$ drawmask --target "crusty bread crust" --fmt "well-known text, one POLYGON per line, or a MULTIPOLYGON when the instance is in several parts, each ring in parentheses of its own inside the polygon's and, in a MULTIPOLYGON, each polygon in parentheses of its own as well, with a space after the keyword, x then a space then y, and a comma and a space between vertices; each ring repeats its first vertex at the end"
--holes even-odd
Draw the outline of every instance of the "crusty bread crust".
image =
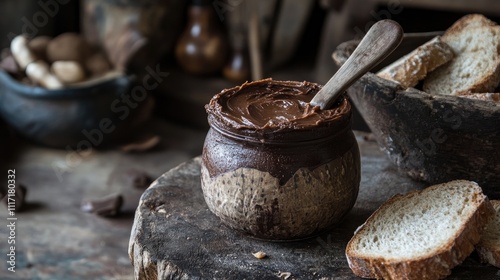
MULTIPOLYGON (((486 238, 485 239, 483 234, 483 237, 479 243, 476 247, 476 249, 482 261, 488 263, 492 265, 500 268, 500 247, 498 242, 493 241, 486 238)), ((492 200, 491 202, 493 206, 496 211, 496 219, 500 219, 500 200, 492 200)), ((492 232, 489 234, 493 234, 497 236, 500 235, 500 232, 492 232)), ((488 232, 488 227, 487 230, 488 232)))
POLYGON ((422 45, 408 54, 402 57, 377 73, 379 77, 397 82, 406 88, 416 86, 420 80, 423 80, 427 75, 431 71, 451 60, 454 56, 452 49, 446 44, 441 41, 440 36, 436 36, 436 37, 422 45))
MULTIPOLYGON (((419 257, 421 258, 402 261, 397 259, 369 257, 358 254, 354 249, 355 237, 364 233, 366 225, 371 223, 371 221, 377 219, 380 212, 391 206, 394 202, 403 198, 410 198, 418 195, 433 188, 438 188, 446 184, 432 186, 422 191, 415 191, 405 195, 397 195, 393 197, 386 202, 370 216, 367 220, 357 231, 346 247, 346 256, 350 267, 355 274, 363 278, 420 280, 421 279, 440 279, 445 277, 451 273, 451 269, 462 262, 474 249, 474 245, 478 243, 486 225, 492 218, 494 214, 494 209, 486 196, 482 195, 476 206, 476 210, 471 216, 456 232, 456 236, 450 237, 449 242, 437 250, 437 253, 419 257)), ((464 181, 454 181, 445 184, 459 183, 464 181)))
POLYGON ((488 26, 493 26, 497 25, 495 22, 490 20, 483 15, 479 14, 470 14, 464 16, 457 21, 450 27, 448 28, 446 32, 443 36, 443 40, 448 40, 452 34, 457 34, 461 32, 465 29, 488 26))

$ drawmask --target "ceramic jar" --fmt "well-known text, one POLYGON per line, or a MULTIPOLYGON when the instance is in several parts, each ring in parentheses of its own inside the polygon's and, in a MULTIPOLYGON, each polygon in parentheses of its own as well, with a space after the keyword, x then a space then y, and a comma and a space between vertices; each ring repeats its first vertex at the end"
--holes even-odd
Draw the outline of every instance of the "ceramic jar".
MULTIPOLYGON (((278 129, 256 129, 237 127, 217 110, 213 99, 207 106, 210 129, 206 137, 202 158, 202 190, 209 209, 230 227, 247 233, 260 239, 277 240, 288 240, 301 239, 316 235, 332 227, 341 220, 353 206, 357 197, 360 179, 360 158, 358 146, 351 128, 351 107, 348 99, 344 98, 339 104, 334 119, 305 127, 298 126, 278 129)), ((260 87, 263 83, 272 83, 274 87, 300 87, 300 82, 284 82, 264 80, 244 85, 251 91, 251 86, 260 87)), ((238 87, 221 92, 221 94, 232 94, 242 88, 238 87)))

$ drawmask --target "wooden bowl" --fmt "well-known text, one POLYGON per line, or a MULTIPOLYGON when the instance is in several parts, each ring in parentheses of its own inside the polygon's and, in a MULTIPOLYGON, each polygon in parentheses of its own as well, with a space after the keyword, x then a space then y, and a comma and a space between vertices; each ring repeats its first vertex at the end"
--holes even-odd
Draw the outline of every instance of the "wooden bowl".
POLYGON ((0 117, 20 135, 42 145, 60 148, 75 148, 79 151, 108 144, 122 139, 134 133, 134 128, 152 110, 151 101, 146 90, 141 91, 140 98, 133 99, 135 87, 138 86, 133 79, 125 75, 121 75, 94 83, 82 86, 52 90, 44 88, 31 86, 21 83, 5 72, 0 71, 0 117), (128 95, 129 103, 125 100, 128 95))
MULTIPOLYGON (((458 179, 475 180, 490 198, 500 198, 500 105, 496 103, 453 96, 433 95, 414 88, 403 89, 396 83, 380 78, 372 73, 367 73, 346 91, 372 131, 380 147, 400 169, 413 179, 433 184, 458 179)), ((389 63, 434 37, 437 33, 406 34, 401 46, 383 64, 389 63)), ((349 41, 339 45, 333 55, 335 62, 339 65, 345 62, 359 41, 349 41)))

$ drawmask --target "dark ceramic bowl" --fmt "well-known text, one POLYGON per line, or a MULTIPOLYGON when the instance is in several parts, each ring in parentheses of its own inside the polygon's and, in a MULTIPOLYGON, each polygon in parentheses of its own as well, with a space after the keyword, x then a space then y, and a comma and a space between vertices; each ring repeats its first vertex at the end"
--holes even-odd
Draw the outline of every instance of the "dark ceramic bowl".
POLYGON ((52 147, 86 149, 91 145, 95 147, 106 145, 129 136, 139 124, 152 109, 151 102, 146 90, 136 90, 134 79, 125 75, 121 75, 90 84, 55 90, 50 90, 40 87, 34 87, 20 83, 7 73, 0 71, 0 114, 6 123, 22 136, 37 143, 52 147))
MULTIPOLYGON (((500 198, 500 105, 496 103, 459 97, 439 95, 432 95, 414 88, 404 90, 396 83, 382 79, 372 73, 368 73, 347 90, 348 94, 373 133, 379 145, 400 169, 414 179, 432 184, 458 179, 464 179, 476 181, 490 198, 500 198)), ((423 34, 407 34, 403 42, 393 55, 384 62, 386 65, 432 38, 437 34, 421 33, 423 34)), ((337 64, 343 64, 357 45, 358 41, 350 41, 339 45, 333 56, 337 64)))

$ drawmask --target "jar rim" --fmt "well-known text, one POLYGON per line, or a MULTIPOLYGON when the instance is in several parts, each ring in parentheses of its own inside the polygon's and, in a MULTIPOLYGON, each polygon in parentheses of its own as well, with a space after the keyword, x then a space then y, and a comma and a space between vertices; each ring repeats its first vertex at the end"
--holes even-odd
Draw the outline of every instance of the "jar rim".
POLYGON ((327 110, 335 110, 334 114, 328 117, 304 126, 291 123, 290 125, 282 126, 252 126, 242 125, 230 117, 231 111, 226 111, 225 102, 234 96, 247 92, 255 86, 258 88, 269 85, 274 86, 282 86, 286 88, 294 88, 306 86, 315 89, 312 91, 307 91, 307 95, 320 90, 322 85, 307 82, 289 81, 278 81, 270 79, 244 83, 243 85, 223 90, 219 93, 215 95, 205 107, 208 115, 207 119, 211 128, 228 137, 248 142, 261 143, 296 143, 320 141, 323 139, 333 137, 346 129, 351 129, 351 116, 352 114, 351 105, 347 96, 343 96, 336 106, 327 110))
POLYGON ((267 131, 259 131, 247 129, 243 130, 227 129, 222 128, 215 122, 210 121, 209 117, 209 124, 211 129, 224 136, 236 140, 243 141, 248 143, 272 145, 308 145, 331 140, 339 135, 351 130, 351 125, 350 118, 343 126, 337 125, 328 127, 328 126, 317 127, 313 129, 300 129, 292 130, 288 129, 267 131))

